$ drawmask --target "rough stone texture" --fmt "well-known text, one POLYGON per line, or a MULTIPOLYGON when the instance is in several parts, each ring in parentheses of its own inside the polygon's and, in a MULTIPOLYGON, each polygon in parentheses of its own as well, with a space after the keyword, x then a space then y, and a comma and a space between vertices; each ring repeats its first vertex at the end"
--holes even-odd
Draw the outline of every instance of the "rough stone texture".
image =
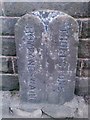
MULTIPOLYGON (((88 115, 88 105, 86 105, 84 100, 83 97, 81 97, 75 96, 74 99, 71 100, 73 101, 67 102, 63 105, 47 104, 34 104, 26 103, 28 104, 23 104, 21 105, 25 107, 24 108, 23 110, 20 106, 20 94, 19 96, 18 92, 13 91, 11 94, 8 90, 6 93, 6 91, 2 93, 3 103, 3 107, 2 112, 3 118, 16 118, 14 119, 21 118, 25 118, 23 119, 28 118, 51 118, 51 120, 57 118, 61 119, 62 120, 73 119, 82 118, 84 119, 85 117, 85 120, 89 118, 88 115), (37 109, 32 112, 28 111, 28 107, 30 109, 29 105, 34 108, 36 107, 37 109), (13 114, 12 112, 13 110, 13 114), (43 115, 42 113, 43 111, 43 115), (9 109, 10 108, 12 109, 9 109), (67 118, 68 117, 70 118, 67 118), (72 118, 73 117, 75 118, 72 118)), ((0 107, 1 109, 1 105, 0 107)))
MULTIPOLYGON (((90 60, 86 59, 88 60, 83 59, 81 60, 77 60, 77 66, 76 75, 80 77, 82 77, 82 72, 86 73, 83 71, 87 70, 88 73, 85 75, 87 77, 89 76, 87 74, 90 73, 89 71, 90 67, 90 60), (82 70, 81 67, 82 63, 83 65, 82 70)), ((13 58, 14 63, 14 67, 15 73, 18 73, 17 58, 13 58)))
MULTIPOLYGON (((86 104, 89 104, 90 106, 90 95, 86 94, 88 95, 84 95, 84 97, 86 104)), ((90 117, 90 116, 89 115, 89 117, 90 117)))
POLYGON ((79 59, 77 63, 77 68, 76 75, 80 77, 89 77, 90 75, 90 60, 88 59, 79 59))
POLYGON ((15 56, 16 54, 16 47, 15 42, 13 37, 9 37, 6 36, 2 37, 2 55, 7 56, 15 56))
POLYGON ((87 41, 81 41, 80 39, 78 49, 78 57, 81 58, 90 58, 90 41, 85 42, 87 41))
POLYGON ((82 70, 81 76, 88 77, 90 77, 90 70, 86 69, 84 70, 82 70))
POLYGON ((83 62, 83 69, 90 69, 90 60, 86 60, 84 61, 83 62))
MULTIPOLYGON (((10 34, 8 35, 13 35, 14 33, 14 28, 16 21, 17 23, 17 18, 12 19, 14 18, 8 18, 8 16, 6 20, 5 17, 0 17, 0 23, 2 20, 2 34, 5 35, 10 34), (12 28, 12 26, 13 26, 13 27, 12 28)), ((1 31, 0 33, 1 35, 1 31)))
POLYGON ((74 17, 86 17, 90 16, 90 12, 89 8, 90 10, 89 3, 87 2, 6 2, 4 3, 3 4, 3 9, 4 7, 3 13, 4 15, 9 16, 21 16, 27 13, 28 12, 30 12, 36 10, 45 9, 58 10, 64 12, 65 12, 70 15, 74 17))
POLYGON ((13 58, 14 66, 14 71, 17 75, 18 71, 17 60, 17 58, 13 58))
POLYGON ((82 69, 90 69, 90 59, 78 59, 77 64, 78 62, 77 66, 79 70, 80 69, 82 65, 82 69))
POLYGON ((0 68, 0 72, 5 73, 13 73, 12 61, 11 58, 0 58, 1 61, 2 59, 2 64, 0 61, 0 66, 3 66, 1 67, 0 68))
MULTIPOLYGON (((13 36, 10 36, 11 35, 14 35, 14 26, 17 21, 19 17, 15 17, 17 16, 21 16, 26 13, 30 10, 30 11, 35 10, 40 8, 43 9, 55 9, 63 11, 66 13, 67 13, 75 17, 78 17, 76 18, 78 21, 80 30, 79 35, 79 36, 83 38, 81 39, 85 38, 85 42, 87 42, 87 39, 90 40, 88 37, 90 37, 90 32, 89 27, 90 29, 90 24, 88 24, 90 20, 90 17, 89 19, 90 14, 90 10, 88 9, 90 9, 89 5, 90 7, 90 2, 88 3, 83 3, 81 2, 77 3, 79 2, 74 3, 68 2, 70 3, 61 3, 63 2, 56 3, 52 4, 54 3, 36 3, 34 4, 36 5, 31 5, 35 3, 29 3, 24 2, 24 3, 7 2, 5 6, 5 11, 4 9, 4 5, 2 8, 0 5, 0 15, 2 14, 3 18, 3 23, 4 23, 3 30, 3 32, 4 30, 3 35, 9 35, 9 36, 9 38, 8 37, 8 36, 4 36, 7 38, 5 38, 7 42, 6 42, 5 46, 9 46, 9 49, 11 50, 5 50, 8 48, 3 46, 3 51, 5 51, 4 56, 4 57, 8 58, 7 57, 8 54, 11 58, 12 56, 16 59, 14 55, 16 55, 15 49, 14 45, 12 45, 11 46, 10 41, 11 40, 14 41, 14 37, 12 40, 10 37, 11 37, 13 36), (87 12, 88 14, 89 12, 89 16, 88 16, 87 12), (2 13, 1 12, 2 10, 2 13), (11 17, 12 16, 14 17, 11 17), (83 18, 80 18, 81 17, 83 18), (9 24, 10 23, 12 24, 9 24), (10 38, 10 39, 9 41, 9 39, 10 38), (14 47, 11 47, 12 46, 14 47)), ((82 77, 83 75, 88 77, 89 75, 90 77, 90 72, 89 70, 90 66, 87 60, 86 62, 88 66, 89 67, 84 67, 86 68, 82 70, 80 65, 80 67, 76 66, 78 67, 77 73, 77 77, 78 75, 83 81, 82 77), (83 71, 83 74, 81 74, 82 72, 80 71, 83 71)), ((83 54, 82 58, 84 63, 87 58, 85 57, 83 58, 87 52, 87 48, 85 46, 84 49, 84 55, 83 52, 82 50, 82 54, 83 54)), ((17 66, 15 60, 14 63, 15 63, 14 66, 13 72, 16 72, 17 74, 17 66)), ((0 16, 0 23, 1 23, 2 16, 1 18, 0 16)), ((79 44, 83 44, 81 41, 79 44)), ((10 67, 7 72, 10 71, 10 67)), ((8 77, 7 75, 7 79, 8 81, 8 77)), ((0 39, 1 41, 1 36, 0 39)), ((79 53, 80 55, 80 50, 79 53)), ((88 54, 89 56, 89 51, 88 54)), ((0 4, 1 6, 1 2, 0 4)), ((0 34, 2 34, 1 32, 0 34)), ((11 64, 10 62, 9 64, 11 64)))
POLYGON ((20 85, 21 96, 22 100, 33 102, 41 102, 58 103, 62 104, 67 101, 69 101, 73 98, 74 94, 75 81, 76 71, 77 51, 77 47, 76 45, 78 41, 78 25, 76 21, 71 17, 64 13, 56 11, 50 11, 46 10, 48 11, 40 11, 32 12, 31 14, 27 14, 20 19, 17 23, 15 29, 16 46, 18 61, 18 69, 20 85))
POLYGON ((86 87, 90 86, 90 77, 81 77, 83 78, 77 77, 76 80, 76 86, 79 86, 86 87))
MULTIPOLYGON (((20 17, 0 17, 0 22, 2 19, 2 27, 3 25, 2 29, 2 33, 0 33, 0 34, 7 35, 14 35, 14 28, 17 21, 20 17)), ((90 37, 90 28, 89 30, 90 26, 90 19, 86 18, 88 19, 82 19, 84 18, 80 19, 76 19, 78 23, 79 27, 79 37, 81 38, 85 38, 90 37)))
POLYGON ((90 77, 90 70, 86 69, 79 69, 81 70, 77 70, 76 76, 81 77, 90 77))
POLYGON ((90 37, 90 19, 89 18, 86 18, 82 19, 77 19, 77 21, 79 25, 79 37, 82 38, 86 38, 90 37))
MULTIPOLYGON (((14 36, 3 36, 2 39, 2 49, 3 47, 2 51, 2 55, 7 56, 16 56, 16 49, 15 40, 14 36)), ((79 50, 78 51, 79 53, 78 54, 79 58, 90 58, 89 52, 90 54, 89 50, 90 46, 90 39, 83 39, 85 40, 81 39, 80 39, 78 44, 75 45, 78 46, 79 50)), ((1 35, 0 37, 1 39, 1 35)))
POLYGON ((90 95, 89 88, 90 90, 90 77, 85 77, 87 78, 83 77, 81 78, 77 77, 76 80, 76 85, 75 89, 76 87, 75 94, 81 95, 85 96, 83 95, 90 95))
POLYGON ((82 25, 81 37, 84 38, 90 37, 90 19, 87 20, 89 21, 86 20, 81 23, 82 25))
POLYGON ((76 91, 75 92, 76 94, 81 96, 90 95, 89 89, 90 91, 90 86, 86 87, 87 86, 84 87, 80 86, 76 86, 76 91))
MULTIPOLYGON (((0 73, 0 79, 2 76, 2 87, 0 84, 0 89, 5 90, 3 91, 12 90, 18 90, 19 88, 18 76, 14 75, 10 74, 12 75, 8 74, 3 74, 1 75, 0 73)), ((1 78, 0 81, 1 83, 1 78)))

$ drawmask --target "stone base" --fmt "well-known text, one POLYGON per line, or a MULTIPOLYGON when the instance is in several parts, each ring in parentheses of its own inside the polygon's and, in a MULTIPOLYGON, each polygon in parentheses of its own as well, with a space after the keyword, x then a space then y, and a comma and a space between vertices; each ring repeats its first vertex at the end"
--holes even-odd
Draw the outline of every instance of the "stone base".
POLYGON ((39 104, 22 103, 20 100, 20 98, 18 94, 14 94, 13 96, 10 96, 10 93, 7 95, 6 96, 4 91, 3 98, 3 118, 12 118, 10 117, 17 118, 67 118, 65 117, 73 118, 71 117, 76 118, 88 118, 88 105, 86 105, 84 100, 83 98, 78 96, 74 96, 74 99, 69 102, 66 102, 66 103, 62 105, 50 104, 43 103, 39 104), (6 115, 4 114, 7 113, 6 115), (7 100, 6 98, 7 96, 7 100))

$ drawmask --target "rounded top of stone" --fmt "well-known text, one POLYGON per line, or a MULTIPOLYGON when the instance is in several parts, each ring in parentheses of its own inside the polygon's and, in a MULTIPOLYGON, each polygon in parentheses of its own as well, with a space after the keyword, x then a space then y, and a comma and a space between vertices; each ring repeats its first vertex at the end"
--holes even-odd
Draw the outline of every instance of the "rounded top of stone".
POLYGON ((62 16, 60 17, 65 16, 72 19, 77 23, 75 19, 71 16, 61 11, 55 10, 43 9, 45 10, 38 10, 31 12, 28 13, 22 16, 18 21, 19 22, 22 18, 27 17, 31 15, 36 16, 34 17, 39 17, 37 18, 44 20, 42 22, 46 21, 50 20, 49 21, 59 16, 62 16))
POLYGON ((36 20, 37 22, 37 24, 43 24, 46 32, 47 30, 47 26, 48 28, 49 23, 52 23, 52 21, 57 20, 57 23, 59 19, 62 21, 67 22, 65 23, 69 22, 72 26, 73 30, 77 32, 79 31, 79 27, 77 21, 71 16, 63 12, 55 10, 51 10, 46 9, 42 10, 38 10, 30 12, 22 16, 18 21, 15 26, 15 29, 17 25, 18 26, 22 24, 20 23, 25 23, 26 21, 26 23, 30 21, 31 21, 30 18, 32 19, 32 22, 36 20))

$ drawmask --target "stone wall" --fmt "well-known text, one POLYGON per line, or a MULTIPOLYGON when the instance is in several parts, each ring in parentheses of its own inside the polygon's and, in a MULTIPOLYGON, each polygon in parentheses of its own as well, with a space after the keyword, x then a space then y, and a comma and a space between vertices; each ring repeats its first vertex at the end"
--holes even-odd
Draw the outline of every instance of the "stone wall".
POLYGON ((6 2, 2 4, 1 3, 2 8, 2 12, 0 18, 0 22, 2 22, 2 31, 0 34, 0 40, 2 37, 2 53, 0 56, 0 61, 2 58, 2 68, 0 68, 0 78, 2 73, 2 85, 3 85, 2 89, 5 90, 19 90, 18 75, 17 61, 15 43, 14 32, 14 28, 15 24, 20 17, 26 13, 29 12, 36 10, 45 9, 49 9, 62 11, 72 16, 77 20, 79 27, 79 35, 78 54, 77 66, 76 83, 76 88, 75 93, 79 95, 85 95, 89 93, 88 88, 90 88, 90 48, 90 8, 90 3, 76 2, 63 2, 54 3, 42 2, 35 3, 25 2, 6 2))

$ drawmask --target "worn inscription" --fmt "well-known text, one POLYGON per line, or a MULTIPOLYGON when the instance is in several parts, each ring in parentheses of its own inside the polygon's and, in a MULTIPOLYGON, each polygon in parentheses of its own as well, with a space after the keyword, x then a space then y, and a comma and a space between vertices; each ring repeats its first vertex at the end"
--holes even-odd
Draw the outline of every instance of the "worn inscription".
POLYGON ((34 49, 35 37, 35 32, 34 27, 27 24, 25 27, 24 33, 26 44, 26 53, 27 51, 26 55, 27 61, 26 59, 27 64, 27 68, 29 72, 30 77, 28 81, 27 82, 27 87, 28 91, 27 92, 27 96, 28 100, 31 100, 36 99, 37 96, 36 91, 36 79, 34 74, 35 68, 35 60, 34 51, 35 47, 34 49))

